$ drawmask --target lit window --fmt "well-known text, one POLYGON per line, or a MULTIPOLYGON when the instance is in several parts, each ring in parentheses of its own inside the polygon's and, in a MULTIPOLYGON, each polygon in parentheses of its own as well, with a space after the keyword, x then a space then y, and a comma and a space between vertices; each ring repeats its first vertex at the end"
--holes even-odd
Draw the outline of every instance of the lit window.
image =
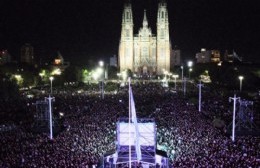
POLYGON ((57 65, 61 64, 61 60, 59 59, 55 59, 54 63, 57 65))

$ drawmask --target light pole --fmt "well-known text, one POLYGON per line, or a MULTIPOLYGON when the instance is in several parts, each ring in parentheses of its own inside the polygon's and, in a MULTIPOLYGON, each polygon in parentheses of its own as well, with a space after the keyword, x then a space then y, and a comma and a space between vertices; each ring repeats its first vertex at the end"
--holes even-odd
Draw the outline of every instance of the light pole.
POLYGON ((104 68, 104 62, 103 61, 99 61, 99 65, 102 69, 102 75, 101 79, 102 77, 101 84, 101 96, 103 100, 104 98, 104 74, 105 74, 104 70, 103 66, 104 68))
POLYGON ((45 98, 45 101, 48 100, 49 110, 49 120, 50 134, 50 138, 52 141, 53 137, 53 133, 52 118, 52 100, 56 99, 55 98, 50 96, 50 94, 48 98, 45 98))
POLYGON ((237 77, 239 78, 240 82, 240 93, 242 90, 242 80, 245 78, 242 76, 237 77))
POLYGON ((187 64, 189 68, 193 66, 193 62, 192 61, 188 61, 187 64))
POLYGON ((186 77, 184 77, 184 88, 183 91, 185 97, 186 94, 186 77))
POLYGON ((184 66, 181 66, 182 73, 181 76, 182 74, 181 80, 182 86, 182 90, 184 90, 184 84, 183 83, 184 81, 183 76, 184 78, 183 74, 184 76, 183 70, 184 72, 184 66))
POLYGON ((191 66, 192 67, 193 66, 193 62, 192 61, 188 61, 187 64, 187 65, 189 68, 189 80, 190 78, 190 73, 192 70, 191 66))
POLYGON ((174 78, 175 86, 175 91, 176 89, 176 80, 179 76, 180 75, 173 74, 172 77, 174 78))
POLYGON ((181 65, 182 75, 182 83, 183 81, 183 71, 184 67, 182 66, 181 65))
POLYGON ((201 112, 201 87, 204 85, 200 83, 202 82, 200 81, 199 85, 198 83, 199 89, 199 112, 201 112))
POLYGON ((234 143, 235 139, 235 124, 236 110, 236 101, 239 100, 240 102, 240 97, 236 97, 236 95, 234 95, 234 99, 233 97, 229 97, 229 100, 231 103, 232 99, 234 103, 233 104, 233 115, 232 130, 232 140, 234 143))
POLYGON ((189 68, 189 80, 190 78, 190 73, 192 72, 192 68, 189 68))
POLYGON ((52 82, 54 79, 54 77, 52 75, 50 78, 49 76, 50 84, 51 84, 51 88, 49 89, 51 89, 50 93, 52 94, 52 82))

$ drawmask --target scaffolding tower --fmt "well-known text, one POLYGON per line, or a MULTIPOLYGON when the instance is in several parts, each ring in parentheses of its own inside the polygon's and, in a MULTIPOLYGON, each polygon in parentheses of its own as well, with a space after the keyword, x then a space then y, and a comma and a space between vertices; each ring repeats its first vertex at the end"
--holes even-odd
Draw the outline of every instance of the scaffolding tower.
MULTIPOLYGON (((240 100, 239 103, 236 113, 235 122, 236 135, 253 134, 259 134, 259 131, 257 126, 254 122, 254 105, 253 101, 244 100, 240 100)), ((228 130, 231 130, 232 126, 232 121, 228 126, 228 130)))

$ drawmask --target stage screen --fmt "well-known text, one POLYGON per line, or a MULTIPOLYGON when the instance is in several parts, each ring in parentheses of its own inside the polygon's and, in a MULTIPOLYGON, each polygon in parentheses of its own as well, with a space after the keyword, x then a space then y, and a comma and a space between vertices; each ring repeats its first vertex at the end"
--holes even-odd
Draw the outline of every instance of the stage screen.
MULTIPOLYGON (((119 145, 124 146, 128 146, 130 142, 131 147, 132 146, 135 145, 135 127, 133 123, 118 123, 117 128, 117 138, 119 145), (130 135, 130 139, 129 136, 129 134, 130 135), (130 134, 129 133, 130 131, 130 134)), ((139 137, 139 144, 142 146, 155 146, 155 127, 154 123, 138 123, 139 137)))

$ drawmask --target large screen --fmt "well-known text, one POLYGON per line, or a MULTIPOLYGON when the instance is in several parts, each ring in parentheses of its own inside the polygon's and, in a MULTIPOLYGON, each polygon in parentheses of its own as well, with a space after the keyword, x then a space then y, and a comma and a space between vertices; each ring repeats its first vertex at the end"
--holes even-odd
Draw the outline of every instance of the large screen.
MULTIPOLYGON (((132 123, 118 123, 117 128, 117 138, 119 145, 123 146, 134 145, 135 145, 135 125, 132 123)), ((155 127, 154 123, 138 123, 139 137, 137 140, 139 139, 139 144, 142 146, 155 146, 155 127)))

